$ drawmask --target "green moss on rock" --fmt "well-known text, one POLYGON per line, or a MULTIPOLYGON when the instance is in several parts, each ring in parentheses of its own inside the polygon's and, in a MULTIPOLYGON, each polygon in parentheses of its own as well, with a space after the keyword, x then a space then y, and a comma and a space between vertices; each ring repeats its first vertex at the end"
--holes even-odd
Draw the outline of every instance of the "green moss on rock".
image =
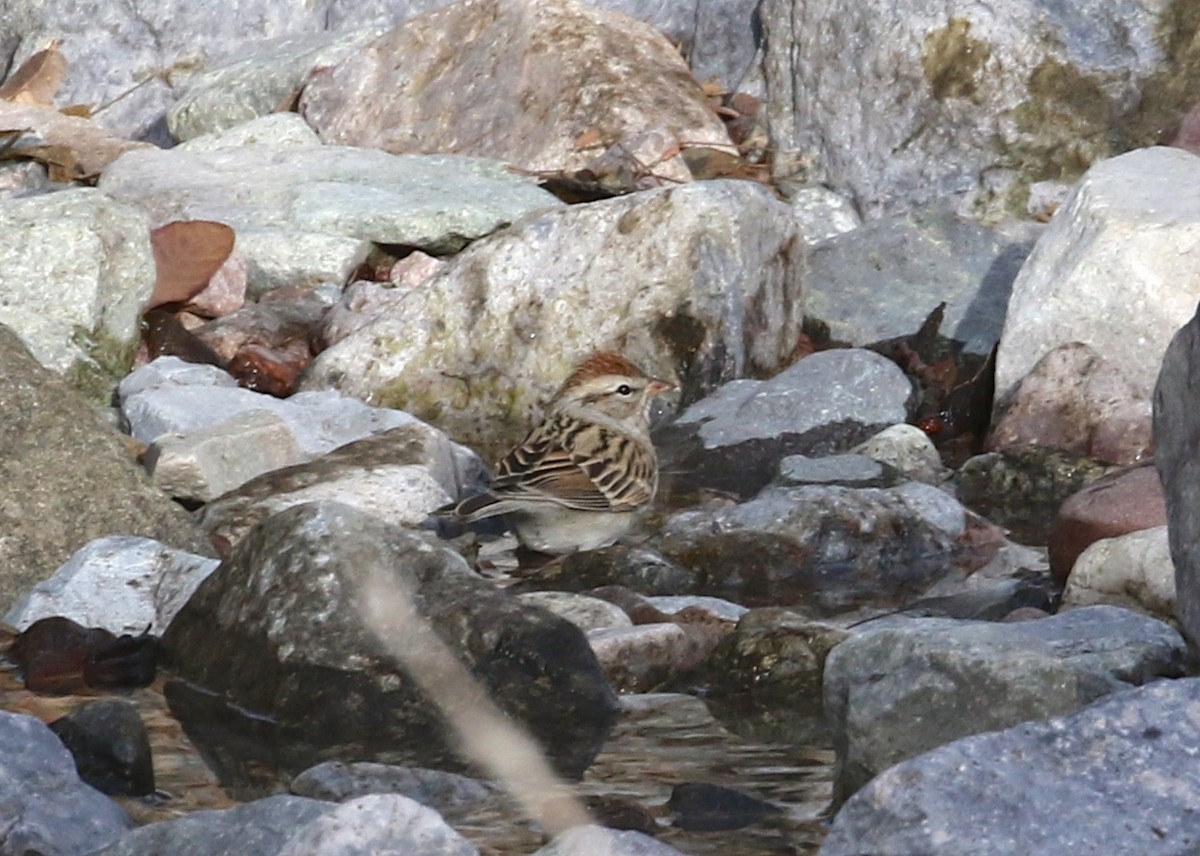
POLYGON ((970 98, 975 95, 983 69, 992 52, 988 43, 970 36, 971 21, 961 18, 951 18, 946 27, 931 31, 926 36, 922 45, 922 65, 925 77, 931 88, 934 98, 939 101, 949 98, 970 98))

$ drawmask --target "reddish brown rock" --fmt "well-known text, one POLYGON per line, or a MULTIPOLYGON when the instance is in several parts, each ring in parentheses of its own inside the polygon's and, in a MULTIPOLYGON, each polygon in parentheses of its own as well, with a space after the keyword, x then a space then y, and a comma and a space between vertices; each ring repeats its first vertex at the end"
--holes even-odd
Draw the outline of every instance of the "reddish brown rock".
POLYGON ((1048 549, 1051 572, 1056 583, 1063 586, 1078 556, 1094 541, 1166 524, 1166 510, 1162 487, 1152 460, 1140 465, 1106 475, 1074 494, 1064 502, 1050 528, 1048 536, 1048 549))
POLYGON ((678 152, 681 146, 722 148, 736 155, 727 131, 676 48, 654 27, 615 12, 590 8, 574 0, 472 0, 447 6, 411 20, 358 50, 335 66, 314 72, 299 101, 301 112, 325 142, 383 149, 395 153, 449 152, 495 158, 532 171, 579 170, 614 145, 636 150, 647 133, 661 130, 674 139, 673 155, 643 166, 655 174, 687 178, 689 173, 678 152))
POLYGON ((1150 399, 1138 390, 1122 371, 1086 344, 1076 342, 1062 345, 1046 354, 1020 383, 999 409, 986 445, 986 451, 1001 451, 1028 446, 1038 446, 1120 465, 1135 464, 1152 455, 1151 423, 1152 407, 1150 399))

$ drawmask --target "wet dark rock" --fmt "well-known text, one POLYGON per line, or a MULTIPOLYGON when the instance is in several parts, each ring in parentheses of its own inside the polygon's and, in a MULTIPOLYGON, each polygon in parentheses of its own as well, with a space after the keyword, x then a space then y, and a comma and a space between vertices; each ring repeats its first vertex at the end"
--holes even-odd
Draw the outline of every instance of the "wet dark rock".
POLYGON ((895 619, 864 625, 861 631, 833 649, 825 666, 824 706, 832 724, 837 755, 833 801, 840 804, 881 770, 959 737, 1072 712, 1111 692, 1161 677, 1182 675, 1187 649, 1180 635, 1165 623, 1116 607, 1098 606, 1078 609, 1040 620, 1009 623, 973 622, 942 619, 895 619))
POLYGON ((652 550, 615 545, 607 548, 571 554, 556 566, 549 567, 536 578, 538 587, 546 586, 561 590, 582 591, 608 586, 620 586, 642 595, 662 595, 694 592, 699 589, 699 580, 695 573, 677 565, 652 550))
POLYGON ((49 725, 71 753, 80 776, 84 782, 106 794, 141 796, 155 792, 155 780, 148 731, 135 706, 129 702, 118 699, 105 699, 82 705, 49 725))
POLYGON ((252 733, 224 749, 224 779, 245 779, 257 763, 294 775, 324 759, 370 760, 454 769, 463 767, 435 709, 398 662, 363 622, 360 586, 371 575, 396 578, 398 591, 411 588, 419 611, 507 714, 530 729, 561 773, 577 777, 591 763, 615 717, 616 701, 582 632, 571 623, 520 601, 476 576, 460 556, 364 512, 334 502, 296 506, 271 517, 248 534, 225 563, 206 579, 167 630, 163 643, 178 676, 167 700, 189 731, 226 724, 210 710, 191 717, 181 701, 209 696, 210 707, 230 703, 248 713, 252 733))
POLYGON ((1059 590, 1043 573, 1030 572, 988 583, 978 581, 970 588, 950 594, 920 598, 895 611, 884 615, 902 614, 908 617, 932 617, 987 621, 1001 621, 1017 610, 1036 609, 1043 616, 1053 610, 1059 590))
POLYGON ((1034 447, 1026 447, 1001 453, 993 452, 975 456, 964 463, 953 479, 960 501, 989 520, 1010 530, 1012 539, 1024 544, 1047 544, 1047 529, 1063 503, 1068 497, 1112 470, 1110 466, 1067 453, 1034 447))
POLYGON ((664 472, 670 477, 667 490, 681 490, 681 486, 724 491, 742 498, 751 497, 775 477, 782 459, 791 453, 818 456, 846 451, 889 425, 906 421, 913 398, 913 386, 895 364, 873 352, 857 349, 838 349, 811 354, 767 381, 734 380, 692 406, 657 437, 664 472))
POLYGON ((72 757, 57 736, 45 725, 32 717, 0 711, 0 817, 5 818, 3 832, 0 836, 0 851, 13 854, 85 854, 113 842, 133 825, 128 817, 114 802, 80 781, 72 757))
POLYGON ((739 829, 760 821, 767 817, 781 813, 781 809, 774 804, 734 789, 708 783, 696 782, 685 782, 675 786, 666 806, 676 813, 674 825, 684 829, 698 831, 723 831, 739 829))
POLYGON ((129 450, 124 438, 89 401, 37 362, 10 329, 0 326, 0 413, 4 413, 0 442, 0 530, 6 534, 0 542, 0 607, 5 609, 30 587, 46 577, 89 541, 110 534, 142 535, 190 552, 211 555, 211 548, 185 512, 151 484, 129 450))
POLYGON ((1200 815, 1193 809, 1200 800, 1200 771, 1195 762, 1195 747, 1200 741, 1200 723, 1193 714, 1200 702, 1200 678, 1161 681, 1114 694, 1078 712, 1042 723, 1027 723, 1001 731, 964 738, 897 765, 882 773, 842 806, 820 851, 821 856, 926 854, 930 856, 1059 856, 1063 854, 1133 853, 1178 856, 1194 853, 1200 836, 1200 815))
POLYGON ((119 637, 101 627, 87 628, 64 616, 53 616, 35 621, 15 639, 10 654, 22 670, 27 688, 39 692, 76 692, 85 687, 108 688, 145 686, 153 681, 156 673, 158 652, 158 638, 145 634, 134 636, 125 633, 119 637))
POLYGON ((584 797, 584 803, 599 825, 615 830, 631 830, 651 836, 658 834, 660 830, 655 815, 639 803, 632 800, 612 795, 597 794, 584 797))
POLYGON ((749 611, 739 622, 735 631, 721 642, 704 665, 710 689, 715 694, 763 703, 779 702, 816 707, 820 705, 825 661, 830 651, 848 636, 848 632, 840 627, 814 621, 785 608, 766 607, 749 611))
POLYGON ((827 487, 769 487, 752 500, 738 505, 681 512, 667 520, 657 547, 668 559, 696 573, 702 593, 726 597, 747 605, 800 605, 818 615, 829 615, 865 605, 898 606, 955 570, 956 565, 971 562, 958 542, 968 530, 968 513, 950 495, 928 485, 912 482, 890 489, 827 487))
POLYGON ((868 222, 861 227, 825 241, 811 250, 805 293, 805 315, 828 324, 832 338, 859 346, 912 333, 941 301, 948 304, 943 330, 946 336, 963 344, 968 352, 985 355, 1000 338, 1013 281, 1032 245, 1032 237, 1015 238, 935 206, 868 222))
POLYGON ((702 663, 727 631, 721 626, 695 624, 668 622, 641 624, 633 627, 594 631, 587 637, 610 684, 619 692, 651 692, 680 679, 702 663))
POLYGON ((1139 466, 1117 470, 1099 478, 1069 497, 1063 502, 1048 531, 1048 555, 1053 578, 1060 586, 1065 585, 1076 560, 1089 545, 1102 538, 1111 538, 1162 525, 1167 522, 1167 512, 1160 479, 1152 461, 1139 466))
POLYGON ((291 794, 315 799, 342 802, 369 794, 392 793, 402 795, 441 812, 454 808, 472 805, 494 797, 497 792, 492 786, 480 780, 444 771, 366 762, 346 763, 331 760, 310 768, 294 778, 289 786, 291 794))
POLYGON ((1200 414, 1195 405, 1194 382, 1200 375, 1200 313, 1176 333, 1165 354, 1154 395, 1153 433, 1156 452, 1155 464, 1162 483, 1166 506, 1170 549, 1175 571, 1177 613, 1184 632, 1193 643, 1200 643, 1200 510, 1195 499, 1200 492, 1200 414))

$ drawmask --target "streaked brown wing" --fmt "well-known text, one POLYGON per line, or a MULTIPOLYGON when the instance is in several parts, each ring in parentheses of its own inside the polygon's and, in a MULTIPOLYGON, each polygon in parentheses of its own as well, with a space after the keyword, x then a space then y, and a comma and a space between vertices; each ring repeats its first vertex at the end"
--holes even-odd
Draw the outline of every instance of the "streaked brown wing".
POLYGON ((552 501, 575 509, 603 511, 631 511, 652 500, 656 484, 656 468, 652 450, 648 450, 640 443, 602 426, 582 423, 562 414, 538 428, 500 462, 491 492, 498 497, 517 497, 552 501), (631 463, 625 472, 609 463, 624 457, 631 463), (612 450, 601 454, 606 447, 612 450))

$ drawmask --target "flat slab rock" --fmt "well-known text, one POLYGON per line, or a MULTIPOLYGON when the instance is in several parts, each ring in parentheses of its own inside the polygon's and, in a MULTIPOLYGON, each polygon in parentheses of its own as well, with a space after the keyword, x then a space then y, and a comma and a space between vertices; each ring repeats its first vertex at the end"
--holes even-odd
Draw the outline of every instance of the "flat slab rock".
POLYGON ((961 739, 886 770, 848 801, 836 817, 819 856, 962 856, 1061 856, 1065 854, 1139 854, 1143 856, 1182 856, 1195 853, 1200 834, 1200 767, 1194 758, 1200 741, 1200 678, 1161 681, 1111 696, 1072 715, 961 739))

